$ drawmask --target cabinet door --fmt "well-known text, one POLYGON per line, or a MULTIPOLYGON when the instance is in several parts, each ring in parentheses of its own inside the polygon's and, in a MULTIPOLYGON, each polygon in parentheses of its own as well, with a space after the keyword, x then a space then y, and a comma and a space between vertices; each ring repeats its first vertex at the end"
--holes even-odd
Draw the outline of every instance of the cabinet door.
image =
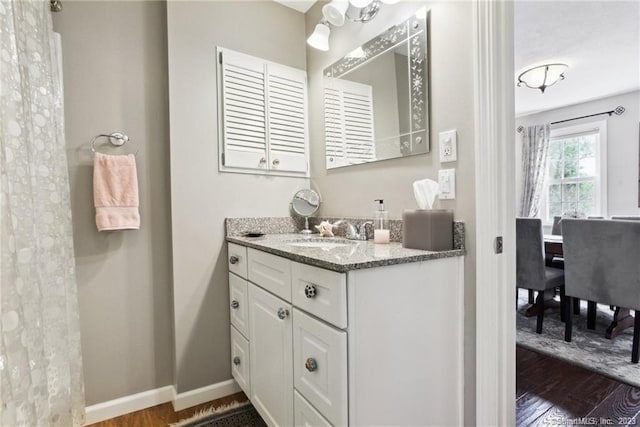
POLYGON ((247 290, 248 286, 247 281, 239 277, 232 273, 229 273, 229 287, 230 309, 230 320, 232 325, 236 327, 239 332, 246 337, 248 336, 248 301, 247 290))
POLYGON ((254 285, 249 283, 249 323, 251 366, 251 402, 269 426, 293 426, 293 378, 292 355, 292 332, 291 305, 254 285))

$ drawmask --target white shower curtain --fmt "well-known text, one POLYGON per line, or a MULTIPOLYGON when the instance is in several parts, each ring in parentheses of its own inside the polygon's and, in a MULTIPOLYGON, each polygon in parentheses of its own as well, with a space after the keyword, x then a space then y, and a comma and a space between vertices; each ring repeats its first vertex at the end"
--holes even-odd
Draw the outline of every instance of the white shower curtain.
POLYGON ((67 164, 64 138, 62 96, 58 66, 52 58, 54 47, 49 1, 43 0, 0 1, 0 174, 1 272, 0 295, 1 308, 0 337, 0 426, 81 426, 84 422, 84 397, 79 325, 67 164))

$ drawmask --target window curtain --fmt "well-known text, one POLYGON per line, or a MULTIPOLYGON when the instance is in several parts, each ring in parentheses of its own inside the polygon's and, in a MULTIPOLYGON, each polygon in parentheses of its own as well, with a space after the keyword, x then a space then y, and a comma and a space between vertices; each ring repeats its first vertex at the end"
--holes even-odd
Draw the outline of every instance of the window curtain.
POLYGON ((51 57, 57 55, 53 35, 49 1, 39 0, 0 1, 0 229, 1 235, 0 268, 1 272, 0 293, 1 314, 0 331, 0 391, 1 395, 0 426, 80 426, 84 424, 84 400, 77 291, 75 272, 68 173, 64 138, 62 93, 57 59, 51 57))
POLYGON ((545 124, 526 127, 522 132, 522 187, 519 216, 522 217, 538 217, 540 200, 542 195, 546 170, 547 159, 549 143, 550 125, 545 124))

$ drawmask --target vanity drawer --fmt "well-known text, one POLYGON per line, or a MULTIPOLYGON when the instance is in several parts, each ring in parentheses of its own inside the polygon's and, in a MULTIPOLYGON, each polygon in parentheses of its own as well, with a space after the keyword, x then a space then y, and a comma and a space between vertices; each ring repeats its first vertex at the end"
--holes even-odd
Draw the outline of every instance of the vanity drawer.
POLYGON ((247 396, 250 396, 250 368, 249 343, 245 337, 237 331, 235 327, 231 326, 231 361, 232 375, 233 377, 247 396))
POLYGON ((248 336, 248 284, 246 280, 231 273, 229 275, 229 289, 230 311, 230 320, 232 325, 236 327, 238 331, 246 337, 248 336))
POLYGON ((247 277, 247 248, 243 246, 232 243, 228 243, 228 256, 227 261, 230 271, 246 279, 247 277))
POLYGON ((295 426, 327 427, 332 427, 330 423, 308 402, 298 392, 294 390, 294 418, 295 426))
POLYGON ((347 309, 346 274, 332 271, 295 262, 292 262, 292 292, 293 304, 310 313, 342 329, 347 328, 347 309))
POLYGON ((294 382, 295 389, 303 396, 333 425, 344 426, 348 424, 347 401, 347 334, 305 314, 294 308, 293 312, 294 382))
POLYGON ((289 302, 291 302, 291 260, 250 248, 248 248, 248 277, 250 281, 254 283, 289 302))

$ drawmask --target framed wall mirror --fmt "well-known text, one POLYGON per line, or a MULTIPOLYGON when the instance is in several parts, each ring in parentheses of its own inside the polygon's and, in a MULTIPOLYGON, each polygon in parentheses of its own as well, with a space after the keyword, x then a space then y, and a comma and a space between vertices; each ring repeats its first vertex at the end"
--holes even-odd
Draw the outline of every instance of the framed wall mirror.
POLYGON ((351 52, 324 70, 324 98, 326 165, 328 169, 420 154, 429 152, 428 23, 426 9, 422 8, 407 20, 390 28, 351 52))

